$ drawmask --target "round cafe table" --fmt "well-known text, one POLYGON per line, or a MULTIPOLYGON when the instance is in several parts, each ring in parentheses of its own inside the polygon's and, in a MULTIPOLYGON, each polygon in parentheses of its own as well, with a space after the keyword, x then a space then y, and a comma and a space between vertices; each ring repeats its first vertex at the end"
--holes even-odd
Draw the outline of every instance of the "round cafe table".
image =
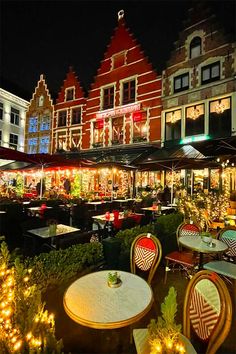
POLYGON ((199 269, 202 269, 203 265, 203 255, 209 253, 221 253, 225 252, 228 248, 227 244, 219 240, 215 239, 212 240, 212 243, 207 243, 202 240, 201 236, 180 236, 178 242, 183 246, 194 251, 195 251, 199 252, 200 256, 199 257, 199 269))
POLYGON ((107 283, 108 272, 116 272, 113 270, 107 270, 91 273, 80 278, 70 285, 65 293, 63 302, 66 313, 76 322, 85 326, 98 329, 107 329, 120 328, 134 323, 143 317, 151 309, 153 302, 153 293, 151 288, 145 280, 134 274, 122 271, 117 271, 122 281, 121 287, 115 288, 110 288, 107 283))

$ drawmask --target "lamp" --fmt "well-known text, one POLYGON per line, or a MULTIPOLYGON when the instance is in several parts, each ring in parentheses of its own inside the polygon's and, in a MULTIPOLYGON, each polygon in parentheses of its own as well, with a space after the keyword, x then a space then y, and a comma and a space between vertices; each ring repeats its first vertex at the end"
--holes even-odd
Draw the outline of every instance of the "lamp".
POLYGON ((176 112, 172 112, 171 114, 170 121, 172 124, 176 123, 177 119, 177 117, 175 113, 176 112))

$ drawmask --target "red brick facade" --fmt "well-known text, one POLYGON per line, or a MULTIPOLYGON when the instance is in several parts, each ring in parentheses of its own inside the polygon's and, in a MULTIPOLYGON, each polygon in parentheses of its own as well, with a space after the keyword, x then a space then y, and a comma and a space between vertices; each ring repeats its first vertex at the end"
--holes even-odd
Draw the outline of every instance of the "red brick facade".
POLYGON ((52 149, 53 152, 60 151, 76 151, 80 149, 82 144, 82 122, 83 116, 85 112, 85 102, 84 93, 76 76, 71 67, 62 86, 60 91, 54 107, 54 111, 52 149))
POLYGON ((122 15, 112 38, 90 90, 87 101, 86 116, 83 122, 83 149, 88 149, 94 147, 109 147, 107 146, 137 143, 160 142, 161 90, 161 78, 157 76, 152 67, 143 53, 139 45, 125 25, 122 15))

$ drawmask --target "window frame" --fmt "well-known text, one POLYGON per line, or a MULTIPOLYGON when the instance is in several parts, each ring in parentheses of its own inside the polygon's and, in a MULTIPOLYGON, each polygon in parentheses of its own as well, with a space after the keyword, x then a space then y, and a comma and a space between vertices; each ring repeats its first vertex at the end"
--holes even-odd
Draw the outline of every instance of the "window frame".
POLYGON ((67 109, 62 110, 58 111, 58 114, 57 127, 66 127, 67 125, 67 109), (62 118, 59 116, 63 114, 61 113, 65 113, 65 117, 63 117, 63 120, 65 120, 65 124, 60 124, 60 119, 62 118))
POLYGON ((173 92, 176 93, 184 91, 189 89, 190 85, 189 80, 189 72, 187 72, 182 74, 181 74, 174 77, 173 80, 173 92), (181 84, 180 88, 177 88, 176 90, 176 83, 177 79, 180 80, 181 84), (188 79, 188 82, 187 86, 183 86, 183 79, 186 78, 188 79))
POLYGON ((74 125, 81 124, 82 116, 82 107, 80 106, 76 106, 78 107, 73 107, 71 110, 71 125, 74 125), (73 115, 75 111, 79 111, 80 115, 79 116, 79 120, 78 122, 74 122, 73 117, 74 119, 73 115))
POLYGON ((10 116, 10 124, 18 126, 20 125, 20 110, 14 107, 11 107, 10 116), (15 112, 12 111, 15 110, 15 112))
POLYGON ((199 57, 201 54, 202 56, 202 38, 199 36, 195 36, 191 41, 189 47, 189 58, 192 59, 199 57), (200 53, 193 56, 192 53, 193 55, 192 51, 197 48, 200 48, 199 52, 200 53))
POLYGON ((29 154, 37 153, 38 142, 38 138, 36 137, 32 138, 29 138, 28 141, 28 147, 27 149, 29 154), (34 149, 30 149, 30 146, 34 146, 36 148, 34 149), (30 144, 30 141, 34 142, 36 143, 32 144, 34 143, 30 144))
POLYGON ((203 85, 220 80, 221 76, 221 68, 220 61, 216 61, 216 62, 205 65, 201 67, 201 85, 203 85), (217 66, 219 70, 219 75, 216 77, 212 77, 212 69, 216 66, 217 66), (205 70, 209 70, 210 75, 209 79, 205 80, 203 80, 203 75, 205 70))
POLYGON ((102 110, 105 110, 114 108, 115 102, 115 85, 110 85, 108 86, 102 87, 102 104, 101 106, 102 110), (105 105, 105 99, 107 97, 108 101, 105 105), (113 90, 113 94, 109 92, 111 90, 113 90), (105 91, 108 91, 107 94, 108 95, 105 95, 105 91))
POLYGON ((69 87, 65 89, 65 102, 73 101, 75 98, 75 87, 73 86, 71 87, 69 87), (72 92, 72 96, 70 98, 69 93, 72 92))
POLYGON ((133 77, 122 81, 121 90, 121 105, 125 105, 133 103, 137 102, 136 101, 136 96, 137 82, 136 77, 133 77), (126 92, 128 92, 128 97, 126 100, 124 99, 125 93, 126 92), (134 83, 134 88, 130 87, 130 85, 133 81, 134 83), (123 86, 127 84, 128 84, 128 88, 126 90, 123 86), (134 96, 133 98, 132 96, 132 91, 134 96))
POLYGON ((0 102, 0 120, 3 120, 4 114, 4 103, 2 102, 0 102))
POLYGON ((16 149, 17 150, 19 142, 19 138, 18 134, 10 133, 9 134, 9 148, 13 148, 12 147, 16 149), (17 143, 13 142, 11 142, 11 137, 17 138, 17 143))

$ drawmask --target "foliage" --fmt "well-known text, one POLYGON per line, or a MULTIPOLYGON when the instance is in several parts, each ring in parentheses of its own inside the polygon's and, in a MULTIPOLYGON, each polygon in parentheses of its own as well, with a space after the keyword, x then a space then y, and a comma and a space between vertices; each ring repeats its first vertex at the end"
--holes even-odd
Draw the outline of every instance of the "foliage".
POLYGON ((126 251, 130 250, 131 245, 135 237, 142 233, 153 233, 154 231, 154 226, 151 224, 147 224, 149 225, 141 226, 143 227, 137 226, 133 228, 119 231, 116 235, 116 237, 122 240, 121 249, 122 251, 126 251))
POLYGON ((32 270, 25 268, 18 258, 12 267, 9 265, 10 257, 6 243, 2 242, 1 246, 0 263, 0 298, 1 310, 0 333, 0 353, 29 353, 33 354, 40 353, 61 353, 62 345, 62 341, 57 341, 55 334, 55 324, 53 316, 48 314, 48 311, 44 310, 45 305, 41 300, 41 293, 37 285, 31 282, 32 270))
POLYGON ((15 190, 17 197, 22 197, 24 192, 24 188, 23 175, 21 174, 17 174, 16 179, 16 185, 15 190))
POLYGON ((170 287, 168 294, 165 298, 163 303, 161 305, 161 309, 162 317, 158 316, 157 320, 151 319, 150 323, 148 326, 149 341, 152 349, 159 347, 160 349, 164 349, 163 351, 159 351, 163 353, 169 352, 174 354, 179 341, 179 335, 181 332, 181 325, 176 325, 175 318, 177 311, 176 291, 174 287, 170 287))
POLYGON ((159 235, 163 235, 165 238, 170 236, 171 234, 175 234, 178 227, 182 222, 183 220, 183 214, 181 213, 172 213, 168 215, 163 215, 157 218, 157 219, 155 223, 155 234, 159 235))
POLYGON ((119 281, 120 277, 117 272, 111 273, 110 271, 108 274, 108 282, 112 283, 110 284, 115 284, 119 281))
POLYGON ((34 258, 30 258, 26 259, 25 264, 29 267, 33 269, 32 280, 37 283, 40 287, 42 291, 46 291, 48 287, 58 286, 66 283, 72 278, 78 274, 78 272, 82 270, 86 267, 96 264, 103 259, 102 248, 101 244, 96 242, 89 243, 74 245, 66 249, 56 250, 49 253, 42 253, 34 258))
POLYGON ((71 196, 76 197, 80 197, 81 191, 81 178, 79 174, 77 173, 74 178, 74 180, 71 184, 71 196))
POLYGON ((197 193, 191 197, 189 195, 181 197, 179 203, 179 209, 184 215, 186 219, 191 219, 195 223, 201 226, 202 229, 207 229, 209 225, 212 221, 223 221, 224 217, 227 213, 227 209, 229 205, 229 201, 227 195, 217 195, 213 193, 210 193, 207 195, 203 193, 197 193))

